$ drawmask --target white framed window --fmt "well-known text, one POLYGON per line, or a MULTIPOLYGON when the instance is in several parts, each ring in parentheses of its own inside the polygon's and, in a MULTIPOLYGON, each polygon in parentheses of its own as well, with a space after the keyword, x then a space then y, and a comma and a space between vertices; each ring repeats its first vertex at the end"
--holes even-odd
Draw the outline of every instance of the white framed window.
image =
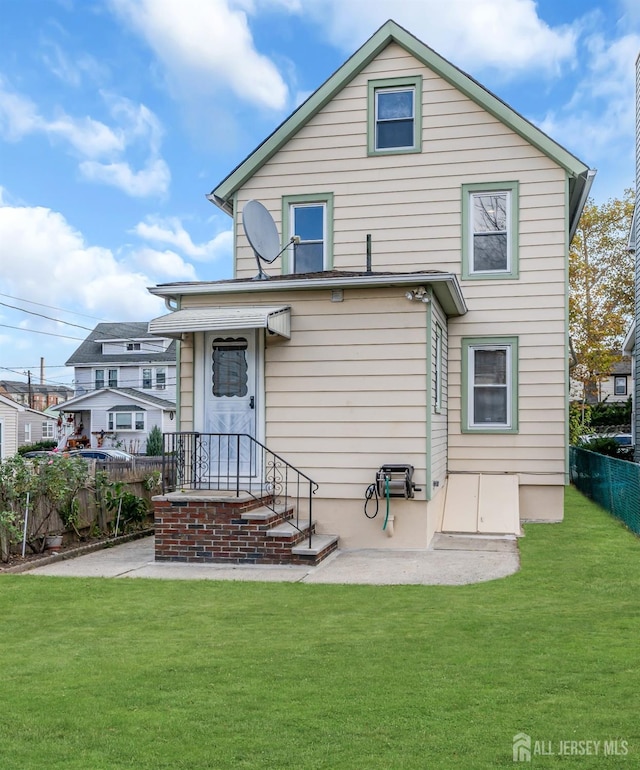
POLYGON ((104 369, 96 369, 94 372, 94 381, 95 389, 97 390, 105 387, 105 373, 104 369))
POLYGON ((152 368, 143 368, 142 373, 142 389, 152 389, 153 380, 152 373, 152 368))
POLYGON ((126 343, 126 351, 128 352, 139 351, 141 350, 141 344, 138 342, 128 342, 130 343, 126 343))
POLYGON ((517 338, 471 338, 462 340, 462 379, 463 385, 462 418, 462 430, 469 432, 517 432, 518 426, 517 413, 517 375, 518 347, 517 338))
POLYGON ((54 438, 55 434, 55 427, 53 422, 48 420, 49 421, 43 421, 42 426, 42 439, 50 439, 54 438))
POLYGON ((283 258, 282 268, 284 273, 311 273, 329 270, 333 267, 333 193, 328 193, 295 196, 284 196, 282 200, 283 234, 287 241, 294 235, 299 237, 300 243, 289 246, 283 258))
POLYGON ((463 279, 486 278, 518 278, 518 227, 519 213, 518 190, 519 186, 517 182, 466 185, 462 185, 462 275, 463 279))
POLYGON ((156 390, 164 390, 166 387, 166 370, 163 366, 156 369, 155 376, 156 390))
POLYGON ((24 441, 27 443, 31 443, 32 439, 32 432, 31 427, 32 427, 30 423, 26 423, 24 426, 24 441))
POLYGON ((422 80, 421 76, 368 81, 368 154, 387 154, 417 152, 421 151, 422 119, 422 80))
POLYGON ((616 375, 614 379, 614 395, 619 396, 623 396, 627 395, 627 377, 624 375, 616 375))
POLYGON ((326 207, 324 203, 316 203, 292 204, 290 209, 291 235, 297 235, 300 239, 300 243, 293 247, 294 257, 293 265, 295 273, 321 272, 324 268, 324 246, 326 238, 326 207))
POLYGON ((110 432, 117 431, 144 431, 145 427, 145 415, 144 411, 134 410, 129 411, 127 410, 115 410, 108 413, 108 429, 110 432))
POLYGON ((118 388, 118 369, 108 369, 108 387, 113 388, 118 388))

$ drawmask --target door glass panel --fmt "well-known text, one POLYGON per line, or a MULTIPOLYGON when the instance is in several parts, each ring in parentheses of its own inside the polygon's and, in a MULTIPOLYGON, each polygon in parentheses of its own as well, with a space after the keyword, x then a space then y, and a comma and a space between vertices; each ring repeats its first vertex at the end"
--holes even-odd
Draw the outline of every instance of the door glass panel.
POLYGON ((211 386, 213 397, 242 397, 248 394, 248 373, 247 350, 248 344, 246 339, 215 338, 212 343, 211 372, 211 386))

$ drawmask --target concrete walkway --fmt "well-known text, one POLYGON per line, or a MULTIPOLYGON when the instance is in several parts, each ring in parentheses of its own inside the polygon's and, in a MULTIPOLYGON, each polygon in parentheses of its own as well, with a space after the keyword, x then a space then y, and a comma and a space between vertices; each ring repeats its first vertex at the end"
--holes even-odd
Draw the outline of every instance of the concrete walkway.
POLYGON ((339 550, 316 567, 264 565, 186 564, 154 561, 154 538, 152 536, 35 568, 23 574, 84 577, 141 578, 259 581, 349 584, 368 584, 461 585, 487 581, 508 576, 519 570, 519 560, 517 540, 502 541, 495 550, 456 550, 450 547, 443 550, 339 550))

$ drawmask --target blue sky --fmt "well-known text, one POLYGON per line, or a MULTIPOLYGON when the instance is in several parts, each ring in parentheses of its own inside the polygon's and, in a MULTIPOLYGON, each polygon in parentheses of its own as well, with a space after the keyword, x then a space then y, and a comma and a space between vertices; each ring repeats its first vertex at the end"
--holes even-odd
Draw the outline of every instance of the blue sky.
POLYGON ((640 4, 635 0, 449 0, 240 0, 0 0, 0 368, 0 379, 24 379, 21 373, 31 369, 36 380, 43 357, 48 381, 70 385, 73 374, 63 363, 98 321, 147 320, 164 312, 164 305, 146 289, 160 282, 231 278, 231 222, 204 197, 388 18, 392 18, 483 84, 598 172, 592 194, 597 203, 620 195, 634 181, 634 63, 640 48, 640 4))

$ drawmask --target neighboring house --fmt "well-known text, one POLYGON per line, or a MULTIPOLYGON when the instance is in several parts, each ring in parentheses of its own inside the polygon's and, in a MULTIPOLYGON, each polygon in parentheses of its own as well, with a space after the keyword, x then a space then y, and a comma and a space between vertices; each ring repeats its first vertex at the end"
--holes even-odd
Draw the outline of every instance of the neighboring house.
POLYGON ((228 281, 163 284, 150 289, 177 310, 150 322, 150 332, 179 340, 178 430, 215 434, 248 432, 319 484, 312 508, 321 532, 339 533, 343 546, 427 547, 435 531, 519 533, 519 520, 561 520, 568 467, 568 377, 567 278, 568 248, 594 176, 588 167, 470 77, 390 20, 212 191, 209 199, 234 219, 234 278, 228 281), (391 500, 396 523, 390 540, 382 530, 382 516, 372 521, 363 516, 363 499, 379 468, 388 463, 414 466, 415 498, 391 500), (243 209, 249 200, 259 200, 271 214, 281 235, 282 255, 266 268, 270 278, 256 281, 257 264, 243 229, 243 209))
POLYGON ((570 383, 570 399, 592 404, 603 402, 612 403, 626 403, 632 394, 632 360, 630 355, 624 352, 623 359, 612 365, 611 371, 594 385, 589 394, 585 395, 585 383, 571 378, 570 383))
POLYGON ((149 432, 157 425, 162 432, 175 430, 176 345, 174 340, 149 335, 147 322, 99 323, 65 364, 75 368, 75 395, 60 406, 67 447, 82 446, 118 446, 135 453, 144 453, 149 432))
POLYGON ((17 451, 19 443, 19 417, 25 408, 11 399, 4 396, 0 395, 0 460, 14 455, 17 451))
POLYGON ((43 383, 38 384, 9 380, 0 380, 0 395, 7 396, 23 406, 42 412, 49 408, 54 407, 66 400, 73 394, 73 390, 66 386, 43 383))
POLYGON ((18 414, 18 447, 44 441, 57 441, 59 437, 59 418, 58 414, 47 413, 25 407, 23 411, 18 414))
POLYGON ((625 356, 622 360, 614 364, 611 371, 607 377, 598 383, 598 391, 599 401, 606 401, 609 403, 626 403, 631 395, 632 376, 631 378, 631 360, 630 356, 625 356))

